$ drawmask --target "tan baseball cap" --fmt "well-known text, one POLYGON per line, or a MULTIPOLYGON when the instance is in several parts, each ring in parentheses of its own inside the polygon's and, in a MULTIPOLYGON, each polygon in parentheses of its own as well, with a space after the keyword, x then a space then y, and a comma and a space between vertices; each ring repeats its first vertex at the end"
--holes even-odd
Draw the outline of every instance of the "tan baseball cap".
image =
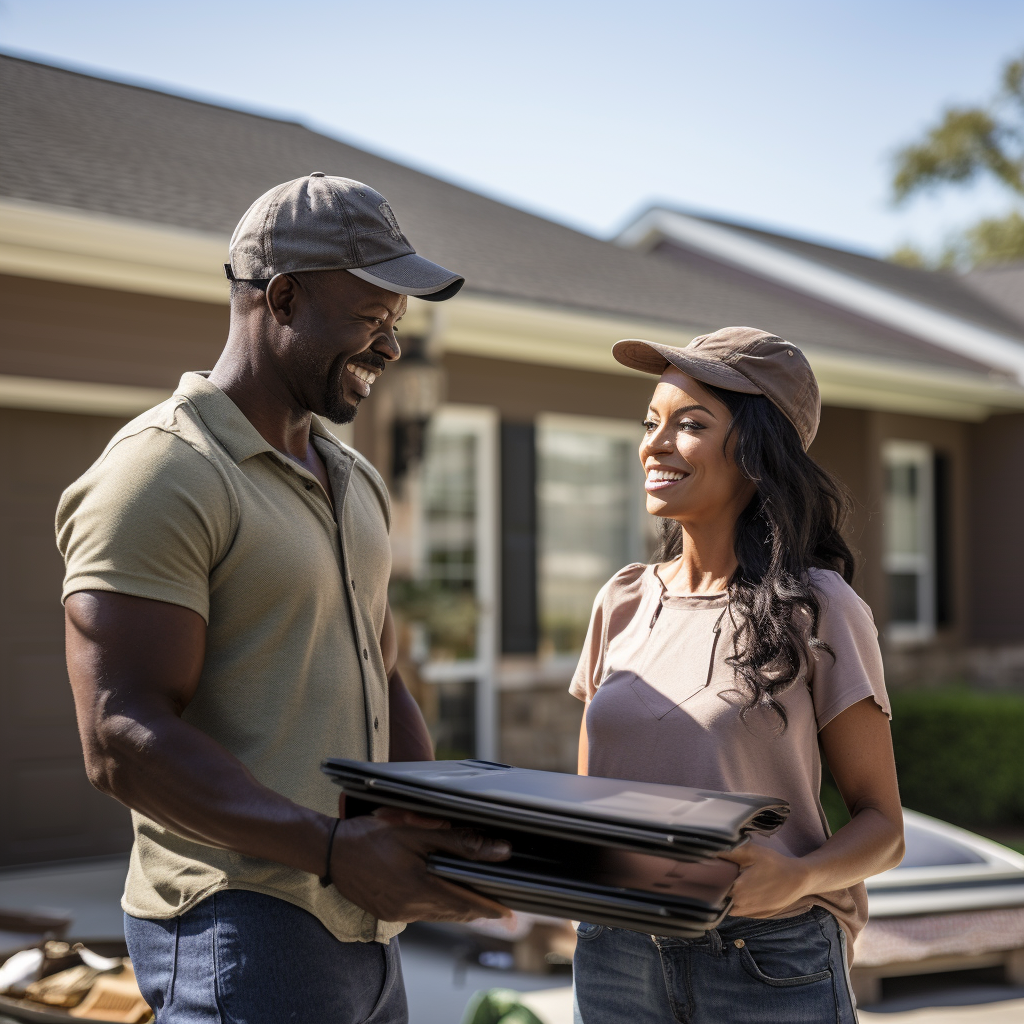
POLYGON ((418 255, 402 231, 388 201, 371 187, 351 179, 316 172, 274 187, 254 202, 238 224, 229 243, 230 262, 224 265, 227 277, 234 280, 268 280, 281 273, 342 269, 390 291, 439 302, 455 295, 465 282, 464 277, 418 255))
POLYGON ((743 393, 764 395, 783 412, 797 430, 804 449, 808 449, 815 436, 820 421, 820 394, 815 376, 805 356, 796 346, 768 332, 748 327, 728 327, 696 338, 684 348, 637 339, 620 340, 612 348, 613 355, 622 365, 660 376, 670 364, 703 383, 743 393))

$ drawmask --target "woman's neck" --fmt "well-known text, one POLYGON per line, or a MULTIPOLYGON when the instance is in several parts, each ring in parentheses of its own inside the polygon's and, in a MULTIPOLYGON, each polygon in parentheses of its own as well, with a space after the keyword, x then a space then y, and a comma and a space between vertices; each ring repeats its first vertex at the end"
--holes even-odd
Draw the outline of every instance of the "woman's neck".
POLYGON ((708 530, 696 531, 682 523, 682 553, 670 562, 661 564, 658 571, 668 593, 673 596, 711 594, 724 592, 739 563, 735 555, 733 531, 724 532, 718 527, 708 530))

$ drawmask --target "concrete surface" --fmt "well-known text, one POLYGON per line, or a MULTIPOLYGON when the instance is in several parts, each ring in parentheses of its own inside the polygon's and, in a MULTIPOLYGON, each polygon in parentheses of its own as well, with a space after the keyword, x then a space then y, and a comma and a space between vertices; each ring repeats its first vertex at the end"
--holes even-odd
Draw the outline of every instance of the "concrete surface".
MULTIPOLYGON (((481 966, 476 960, 476 950, 467 937, 427 926, 413 926, 400 940, 410 1011, 410 1024, 459 1024, 468 999, 479 989, 508 988, 524 992, 524 1002, 547 1024, 572 1024, 572 992, 568 972, 536 975, 481 966)), ((128 858, 109 859, 0 871, 0 908, 50 910, 68 913, 74 918, 71 936, 110 940, 123 937, 120 901, 128 858)), ((1024 989, 995 984, 968 984, 962 979, 935 975, 874 1007, 860 1011, 861 1024, 1024 1024, 1024 989)))
MULTIPOLYGON (((860 1024, 1022 1024, 1024 1020, 1024 998, 978 1005, 947 1007, 930 1007, 900 1012, 875 1012, 859 1011, 860 1024)), ((526 994, 522 1000, 545 1024, 572 1024, 573 1018, 572 986, 526 994)))

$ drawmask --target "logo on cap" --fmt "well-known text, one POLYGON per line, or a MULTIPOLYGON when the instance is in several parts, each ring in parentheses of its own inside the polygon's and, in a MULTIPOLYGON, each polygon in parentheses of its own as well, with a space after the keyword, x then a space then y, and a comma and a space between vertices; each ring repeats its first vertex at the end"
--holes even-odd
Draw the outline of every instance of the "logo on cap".
POLYGON ((402 238, 401 230, 394 214, 387 201, 385 200, 378 207, 379 211, 388 223, 392 237, 397 240, 402 238))

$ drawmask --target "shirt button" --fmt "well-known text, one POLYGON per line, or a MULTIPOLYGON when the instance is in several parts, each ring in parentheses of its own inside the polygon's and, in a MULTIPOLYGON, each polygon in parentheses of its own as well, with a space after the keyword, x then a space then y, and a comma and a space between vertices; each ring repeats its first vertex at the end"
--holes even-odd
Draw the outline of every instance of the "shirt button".
POLYGON ((366 648, 364 648, 363 651, 363 655, 364 659, 368 660, 368 652, 366 648))
POLYGON ((315 485, 314 484, 310 482, 306 482, 305 487, 308 491, 313 489, 315 485))
POLYGON ((376 731, 379 727, 379 722, 377 717, 375 717, 374 720, 374 728, 376 731))
POLYGON ((354 590, 356 586, 355 581, 356 580, 352 579, 350 581, 352 589, 354 590))

